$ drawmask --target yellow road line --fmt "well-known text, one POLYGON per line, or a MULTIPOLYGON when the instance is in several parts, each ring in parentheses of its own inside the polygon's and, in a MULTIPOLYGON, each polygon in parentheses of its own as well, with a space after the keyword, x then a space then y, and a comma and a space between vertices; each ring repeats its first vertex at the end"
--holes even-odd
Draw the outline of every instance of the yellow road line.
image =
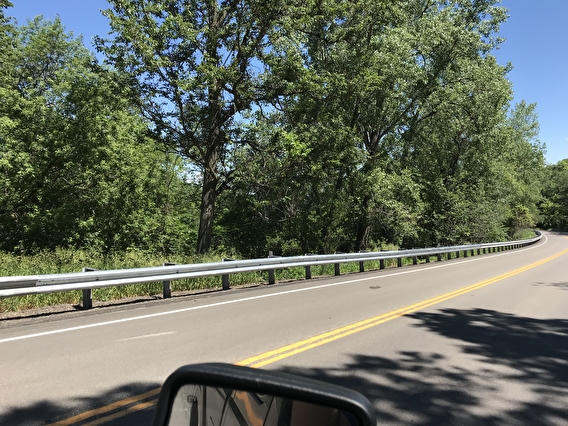
POLYGON ((58 422, 50 424, 49 426, 69 426, 98 415, 103 414, 151 397, 159 394, 161 387, 160 387, 138 395, 120 400, 105 406, 92 410, 91 410, 58 422))
POLYGON ((158 399, 157 398, 152 400, 132 406, 128 407, 123 410, 90 422, 86 423, 81 426, 97 426, 108 422, 124 416, 153 406, 157 403, 158 399))
MULTIPOLYGON (((236 365, 248 366, 258 368, 265 366, 300 353, 334 341, 417 311, 506 279, 544 264, 568 253, 568 249, 526 266, 480 282, 391 311, 324 333, 311 337, 307 339, 236 362, 236 365)), ((48 426, 69 426, 98 415, 106 413, 148 398, 159 393, 161 388, 157 388, 140 395, 124 399, 98 409, 92 410, 48 426)), ((96 426, 137 411, 150 407, 156 403, 157 399, 136 404, 110 415, 85 424, 82 426, 96 426)))
POLYGON ((568 249, 549 257, 513 271, 491 278, 457 290, 450 292, 401 308, 345 326, 283 347, 254 356, 238 362, 237 365, 244 365, 259 368, 294 355, 339 339, 375 326, 399 317, 431 306, 497 282, 516 275, 541 265, 568 253, 568 249))

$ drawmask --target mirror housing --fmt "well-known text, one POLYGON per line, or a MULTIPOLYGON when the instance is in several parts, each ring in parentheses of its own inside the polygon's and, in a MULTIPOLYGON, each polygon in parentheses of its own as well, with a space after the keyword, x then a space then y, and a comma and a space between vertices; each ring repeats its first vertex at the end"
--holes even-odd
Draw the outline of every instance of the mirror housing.
MULTIPOLYGON (((172 373, 166 380, 161 390, 155 412, 153 426, 175 426, 179 423, 170 423, 171 418, 175 418, 174 405, 179 407, 180 403, 176 398, 178 393, 183 394, 193 385, 199 394, 205 395, 206 390, 219 395, 223 390, 227 396, 225 402, 230 398, 237 398, 237 395, 249 395, 253 398, 272 398, 291 403, 295 407, 296 413, 301 412, 305 419, 315 416, 319 417, 321 425, 334 426, 332 422, 322 419, 334 413, 335 418, 339 415, 348 420, 337 423, 361 426, 376 426, 375 412, 368 400, 358 392, 339 386, 290 374, 219 363, 206 363, 183 366, 172 373)), ((194 396, 189 399, 185 394, 186 402, 190 405, 185 416, 194 417, 190 422, 179 422, 187 426, 206 424, 197 421, 197 400, 194 396)), ((262 426, 280 426, 268 420, 268 415, 262 426)), ((220 420, 221 426, 229 426, 234 423, 220 420)), ((207 398, 202 398, 207 404, 207 398)))

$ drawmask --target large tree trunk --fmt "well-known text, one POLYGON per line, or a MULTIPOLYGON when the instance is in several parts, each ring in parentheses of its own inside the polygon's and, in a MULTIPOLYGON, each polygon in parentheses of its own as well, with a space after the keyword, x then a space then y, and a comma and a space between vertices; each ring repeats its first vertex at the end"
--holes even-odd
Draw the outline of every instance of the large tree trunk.
POLYGON ((220 126, 216 125, 212 133, 212 140, 206 153, 204 172, 203 178, 200 214, 200 222, 198 231, 197 254, 204 254, 210 250, 212 242, 215 207, 219 181, 217 170, 222 134, 220 126))
POLYGON ((202 191, 202 195, 200 213, 200 221, 198 233, 197 250, 198 254, 204 254, 211 248, 213 229, 215 206, 217 191, 217 184, 218 179, 215 173, 209 168, 205 168, 202 191))
POLYGON ((357 232, 355 246, 358 251, 363 251, 367 249, 369 237, 372 229, 371 225, 369 222, 368 211, 370 202, 370 198, 367 194, 363 199, 360 208, 360 213, 359 217, 357 221, 357 232))

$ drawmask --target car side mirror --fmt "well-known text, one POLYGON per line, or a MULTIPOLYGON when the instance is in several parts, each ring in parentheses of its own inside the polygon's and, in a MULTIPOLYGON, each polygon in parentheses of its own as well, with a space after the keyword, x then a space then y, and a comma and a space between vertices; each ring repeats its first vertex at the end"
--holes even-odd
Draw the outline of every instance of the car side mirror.
POLYGON ((218 363, 209 363, 184 366, 178 369, 167 378, 160 393, 153 422, 153 426, 334 426, 375 426, 376 422, 374 411, 370 403, 363 395, 346 388, 289 374, 218 363))

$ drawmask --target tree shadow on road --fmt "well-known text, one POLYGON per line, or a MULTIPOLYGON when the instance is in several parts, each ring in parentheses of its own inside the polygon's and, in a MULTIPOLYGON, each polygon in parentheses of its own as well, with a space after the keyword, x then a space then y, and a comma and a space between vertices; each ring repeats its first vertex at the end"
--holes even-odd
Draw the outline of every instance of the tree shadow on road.
MULTIPOLYGON (((27 406, 1 407, 0 416, 0 425, 22 426, 45 425, 73 417, 79 414, 104 407, 114 402, 141 395, 158 388, 161 384, 153 383, 130 383, 105 392, 104 394, 86 397, 78 397, 71 400, 57 401, 50 399, 48 394, 44 400, 35 402, 27 406)), ((134 410, 126 416, 121 416, 120 413, 125 413, 126 409, 138 406, 142 403, 154 400, 158 397, 150 395, 139 401, 133 401, 129 404, 115 407, 111 410, 88 416, 83 419, 78 419, 71 424, 82 424, 86 421, 109 419, 100 424, 137 424, 151 425, 154 405, 144 410, 134 410)), ((3 388, 3 392, 8 390, 3 388)))
POLYGON ((414 326, 450 339, 453 345, 457 345, 461 353, 459 359, 467 356, 476 365, 475 369, 441 353, 414 351, 399 352, 389 359, 376 356, 352 354, 349 361, 337 368, 301 368, 283 367, 281 370, 334 383, 357 390, 369 398, 377 411, 378 424, 450 425, 555 425, 568 424, 568 320, 558 319, 539 320, 491 310, 477 309, 468 310, 445 309, 435 312, 422 312, 409 315, 413 320, 414 326), (502 394, 501 386, 505 383, 508 388, 508 395, 502 394), (516 391, 515 384, 523 385, 524 390, 516 391), (516 399, 513 405, 509 399, 511 395, 516 399))
POLYGON ((568 281, 564 281, 562 282, 536 282, 532 284, 535 286, 541 286, 554 287, 561 290, 568 290, 568 281))

